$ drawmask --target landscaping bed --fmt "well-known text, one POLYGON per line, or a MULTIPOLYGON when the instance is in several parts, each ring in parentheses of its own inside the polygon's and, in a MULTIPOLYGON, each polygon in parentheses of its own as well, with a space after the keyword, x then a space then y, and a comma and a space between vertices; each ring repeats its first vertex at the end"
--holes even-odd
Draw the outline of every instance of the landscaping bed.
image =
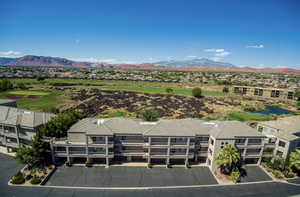
POLYGON ((48 165, 50 166, 39 167, 35 167, 29 169, 26 165, 22 170, 21 170, 17 172, 14 176, 12 176, 9 182, 10 184, 15 185, 42 185, 46 183, 46 182, 54 171, 55 171, 56 167, 54 165, 48 165))

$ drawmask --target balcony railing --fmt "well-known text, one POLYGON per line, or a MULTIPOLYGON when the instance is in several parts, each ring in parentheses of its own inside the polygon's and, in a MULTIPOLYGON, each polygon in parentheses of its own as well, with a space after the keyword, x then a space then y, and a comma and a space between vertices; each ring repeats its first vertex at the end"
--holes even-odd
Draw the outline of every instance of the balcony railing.
POLYGON ((168 145, 168 142, 155 142, 151 141, 151 145, 168 145))
POLYGON ((106 142, 102 140, 100 141, 92 141, 88 143, 90 144, 106 144, 106 142))
POLYGON ((245 154, 250 156, 251 154, 251 156, 254 155, 260 155, 260 152, 249 152, 245 154))
POLYGON ((6 142, 6 146, 14 147, 17 148, 18 147, 18 143, 14 142, 6 142))
POLYGON ((69 154, 86 154, 86 151, 69 151, 69 154))
POLYGON ((16 138, 17 136, 17 134, 12 132, 4 132, 4 135, 9 137, 13 137, 16 138))
POLYGON ((31 137, 23 134, 19 134, 19 137, 23 139, 30 140, 31 142, 32 138, 31 137))
POLYGON ((120 140, 120 143, 144 143, 144 140, 142 139, 140 140, 120 140))
POLYGON ((249 141, 247 145, 252 146, 258 146, 262 145, 261 141, 260 143, 249 143, 249 141))

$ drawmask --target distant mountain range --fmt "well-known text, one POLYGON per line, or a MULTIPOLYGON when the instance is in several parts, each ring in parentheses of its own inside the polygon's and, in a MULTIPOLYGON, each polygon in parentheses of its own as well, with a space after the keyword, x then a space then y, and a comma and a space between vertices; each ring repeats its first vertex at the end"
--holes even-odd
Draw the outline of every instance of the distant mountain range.
POLYGON ((158 65, 167 66, 230 66, 228 67, 234 66, 233 64, 222 62, 215 61, 205 58, 195 58, 197 59, 185 60, 176 60, 160 61, 152 63, 145 63, 148 64, 158 65))
POLYGON ((0 65, 13 66, 59 66, 78 67, 88 67, 92 65, 92 63, 86 62, 80 62, 69 60, 65 58, 54 57, 42 56, 38 56, 28 55, 26 56, 25 56, 17 58, 10 58, 0 57, 0 65))
POLYGON ((161 61, 152 63, 136 64, 111 64, 87 62, 80 62, 58 57, 40 56, 28 55, 23 57, 13 58, 0 57, 0 65, 9 66, 34 66, 57 67, 93 67, 123 69, 145 69, 168 70, 178 70, 201 71, 214 71, 237 72, 243 72, 274 73, 291 74, 295 74, 300 75, 300 70, 288 68, 261 68, 243 67, 239 67, 229 63, 219 62, 204 58, 195 59, 189 60, 177 60, 161 61))

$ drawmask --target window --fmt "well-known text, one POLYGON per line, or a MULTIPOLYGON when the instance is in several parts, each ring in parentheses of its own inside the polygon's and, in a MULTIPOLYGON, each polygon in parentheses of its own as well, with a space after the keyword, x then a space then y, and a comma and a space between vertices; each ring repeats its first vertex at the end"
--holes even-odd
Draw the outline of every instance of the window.
POLYGON ((199 151, 202 152, 207 152, 208 151, 208 147, 200 147, 199 151))
POLYGON ((209 139, 211 140, 211 145, 214 145, 214 140, 213 139, 209 139))
POLYGON ((246 139, 236 139, 235 142, 237 144, 245 144, 246 139))
POLYGON ((210 155, 212 155, 212 150, 210 148, 209 151, 210 155))
POLYGON ((247 155, 256 155, 260 154, 261 149, 247 149, 246 152, 247 155))
POLYGON ((202 142, 208 142, 209 141, 209 137, 199 137, 199 141, 202 142))
POLYGON ((249 139, 248 142, 248 144, 261 144, 261 139, 249 139))
POLYGON ((286 143, 282 141, 279 141, 279 146, 281 147, 285 147, 285 145, 286 143))
POLYGON ((276 138, 269 138, 268 141, 269 144, 275 144, 276 142, 276 138))
POLYGON ((278 151, 277 150, 276 155, 282 157, 283 153, 282 151, 278 151))
POLYGON ((288 92, 288 99, 293 99, 293 97, 294 93, 292 92, 288 92))

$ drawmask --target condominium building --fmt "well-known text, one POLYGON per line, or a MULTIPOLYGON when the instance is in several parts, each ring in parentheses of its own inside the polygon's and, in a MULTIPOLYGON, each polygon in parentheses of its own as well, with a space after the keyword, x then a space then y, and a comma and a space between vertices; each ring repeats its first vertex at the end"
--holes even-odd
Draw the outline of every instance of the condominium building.
POLYGON ((269 88, 256 87, 242 86, 234 86, 233 88, 233 92, 237 94, 240 94, 250 96, 254 96, 271 98, 275 98, 287 100, 295 100, 299 98, 295 98, 294 95, 296 89, 287 89, 269 88))
POLYGON ((38 128, 45 123, 50 120, 50 118, 54 116, 53 114, 32 111, 15 108, 14 107, 0 106, 0 146, 6 147, 8 152, 15 152, 18 147, 23 146, 28 146, 31 144, 33 136, 34 136, 38 128))
POLYGON ((273 149, 269 149, 269 153, 270 152, 274 155, 276 155, 285 158, 289 155, 289 153, 296 149, 300 149, 300 116, 292 116, 290 117, 280 118, 276 120, 269 121, 259 122, 257 126, 258 131, 265 135, 269 138, 269 144, 274 144, 273 149))
POLYGON ((229 144, 236 145, 241 154, 243 161, 248 164, 259 164, 263 157, 269 157, 273 155, 269 154, 264 154, 263 149, 269 146, 269 138, 246 124, 238 121, 221 121, 207 122, 200 120, 192 119, 162 120, 155 122, 143 122, 142 120, 123 118, 95 119, 91 118, 86 118, 76 123, 69 129, 67 138, 63 139, 54 139, 50 140, 53 161, 56 163, 67 161, 74 163, 82 162, 103 163, 107 165, 111 163, 124 162, 142 162, 154 164, 192 164, 205 163, 213 170, 216 166, 214 157, 225 145, 229 144))

